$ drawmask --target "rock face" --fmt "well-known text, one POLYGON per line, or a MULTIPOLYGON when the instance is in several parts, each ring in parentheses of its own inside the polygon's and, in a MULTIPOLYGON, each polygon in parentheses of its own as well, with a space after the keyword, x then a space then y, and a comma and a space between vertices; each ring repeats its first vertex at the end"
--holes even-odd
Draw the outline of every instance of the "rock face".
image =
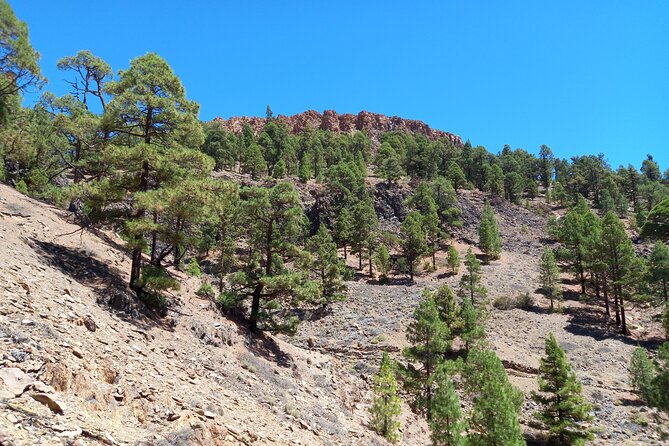
MULTIPOLYGON (((356 115, 352 114, 339 114, 333 110, 325 110, 322 114, 314 110, 310 110, 291 116, 278 115, 277 120, 286 124, 293 133, 298 133, 308 127, 336 132, 349 133, 362 130, 366 131, 371 137, 377 137, 386 132, 393 131, 400 131, 424 136, 431 140, 446 138, 458 147, 463 145, 461 138, 454 134, 431 128, 422 121, 405 119, 395 116, 390 117, 380 114, 362 111, 356 115)), ((260 132, 266 123, 266 119, 257 117, 232 117, 228 119, 215 118, 214 121, 220 122, 227 130, 236 133, 240 133, 245 123, 249 124, 256 134, 260 132)))

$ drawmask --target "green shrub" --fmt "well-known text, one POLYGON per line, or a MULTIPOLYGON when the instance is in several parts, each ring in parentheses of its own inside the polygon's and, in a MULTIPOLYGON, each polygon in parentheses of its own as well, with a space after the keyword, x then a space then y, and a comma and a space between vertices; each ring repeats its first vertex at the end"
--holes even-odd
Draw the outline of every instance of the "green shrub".
POLYGON ((222 310, 226 312, 236 309, 240 306, 240 300, 238 294, 227 292, 223 292, 225 293, 220 294, 217 299, 217 303, 222 310))
POLYGON ((195 277, 200 277, 202 274, 199 263, 195 257, 193 257, 187 266, 185 270, 187 274, 188 274, 195 277))
MULTIPOLYGON (((663 200, 653 207, 641 229, 641 236, 654 239, 666 239, 669 234, 669 198, 663 200)), ((641 223, 641 218, 637 217, 640 225, 641 223)))
POLYGON ((149 307, 158 308, 164 308, 166 303, 165 297, 162 295, 162 291, 171 290, 179 290, 180 286, 179 282, 170 276, 166 269, 161 267, 149 266, 145 267, 139 280, 135 283, 135 287, 140 290, 138 294, 141 300, 146 303, 149 307))
POLYGON ((215 297, 215 293, 213 288, 211 284, 208 282, 204 282, 199 288, 196 292, 196 295, 201 296, 199 297, 207 298, 211 299, 215 297))
POLYGON ((27 185, 25 181, 22 179, 16 183, 15 188, 18 192, 22 193, 27 195, 28 191, 27 185))

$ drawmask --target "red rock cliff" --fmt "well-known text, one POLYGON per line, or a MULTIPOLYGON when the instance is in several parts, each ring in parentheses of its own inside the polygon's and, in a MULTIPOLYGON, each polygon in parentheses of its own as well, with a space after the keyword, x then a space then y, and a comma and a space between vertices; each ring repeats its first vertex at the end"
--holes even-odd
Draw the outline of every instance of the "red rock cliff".
MULTIPOLYGON (((446 138, 458 146, 462 146, 462 139, 457 135, 431 128, 422 121, 405 119, 396 116, 390 117, 384 115, 362 111, 356 115, 352 114, 340 114, 332 110, 325 110, 322 114, 313 110, 309 110, 302 113, 291 116, 278 115, 276 119, 286 124, 293 133, 298 133, 307 127, 332 131, 349 133, 360 130, 366 131, 371 137, 376 138, 383 133, 391 131, 400 131, 422 135, 431 140, 446 138)), ((248 123, 253 129, 256 134, 260 132, 266 123, 266 119, 257 117, 232 117, 228 119, 217 118, 213 120, 220 122, 229 132, 240 133, 244 123, 248 123)))

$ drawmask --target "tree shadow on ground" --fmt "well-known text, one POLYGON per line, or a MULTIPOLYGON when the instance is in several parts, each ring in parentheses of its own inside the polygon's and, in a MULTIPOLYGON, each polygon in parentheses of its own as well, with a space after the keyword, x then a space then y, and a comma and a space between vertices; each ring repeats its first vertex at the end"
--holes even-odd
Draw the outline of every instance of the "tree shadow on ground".
POLYGON ((458 274, 452 271, 448 271, 448 272, 441 273, 437 275, 437 279, 442 280, 448 278, 453 277, 457 275, 458 274))
POLYGON ((615 339, 628 345, 639 346, 651 350, 656 350, 662 342, 660 338, 644 339, 636 339, 631 336, 624 335, 620 332, 620 328, 611 317, 607 316, 602 307, 591 305, 574 308, 565 308, 565 314, 570 316, 568 324, 564 329, 568 332, 580 336, 586 336, 598 341, 602 341, 608 339, 615 339))
POLYGON ((369 279, 365 282, 370 285, 386 286, 391 285, 397 286, 398 285, 412 285, 416 283, 408 277, 389 277, 382 281, 375 279, 369 279))
POLYGON ((98 304, 102 307, 116 310, 117 317, 142 329, 146 329, 153 326, 173 331, 173 327, 155 311, 149 308, 137 298, 135 293, 128 289, 122 277, 121 271, 97 259, 85 250, 79 250, 67 247, 51 242, 34 239, 25 240, 40 256, 41 261, 50 267, 55 268, 84 286, 93 290, 98 304))
POLYGON ((281 367, 288 368, 292 367, 294 362, 292 357, 289 353, 284 352, 273 337, 263 332, 255 333, 248 332, 246 339, 246 343, 249 350, 258 356, 260 356, 267 360, 276 364, 281 367))

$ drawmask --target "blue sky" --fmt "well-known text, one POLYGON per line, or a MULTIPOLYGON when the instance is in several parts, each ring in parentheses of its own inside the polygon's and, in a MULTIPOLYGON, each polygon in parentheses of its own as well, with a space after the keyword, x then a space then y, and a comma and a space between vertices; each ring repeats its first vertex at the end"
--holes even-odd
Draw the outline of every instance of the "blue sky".
POLYGON ((9 0, 17 15, 28 23, 33 45, 42 55, 42 67, 50 82, 46 88, 59 94, 67 92, 66 74, 56 71, 57 59, 86 48, 108 61, 115 70, 127 68, 130 59, 153 50, 165 58, 182 79, 189 97, 201 103, 201 119, 239 115, 263 115, 268 103, 277 114, 293 114, 309 109, 356 113, 363 110, 423 120, 434 127, 453 132, 496 153, 506 144, 536 152, 540 144, 548 144, 559 157, 604 152, 614 169, 619 163, 639 165, 647 153, 652 153, 664 172, 669 165, 669 10, 668 1, 466 1, 229 1, 191 2, 164 0, 93 2, 78 0, 9 0))

